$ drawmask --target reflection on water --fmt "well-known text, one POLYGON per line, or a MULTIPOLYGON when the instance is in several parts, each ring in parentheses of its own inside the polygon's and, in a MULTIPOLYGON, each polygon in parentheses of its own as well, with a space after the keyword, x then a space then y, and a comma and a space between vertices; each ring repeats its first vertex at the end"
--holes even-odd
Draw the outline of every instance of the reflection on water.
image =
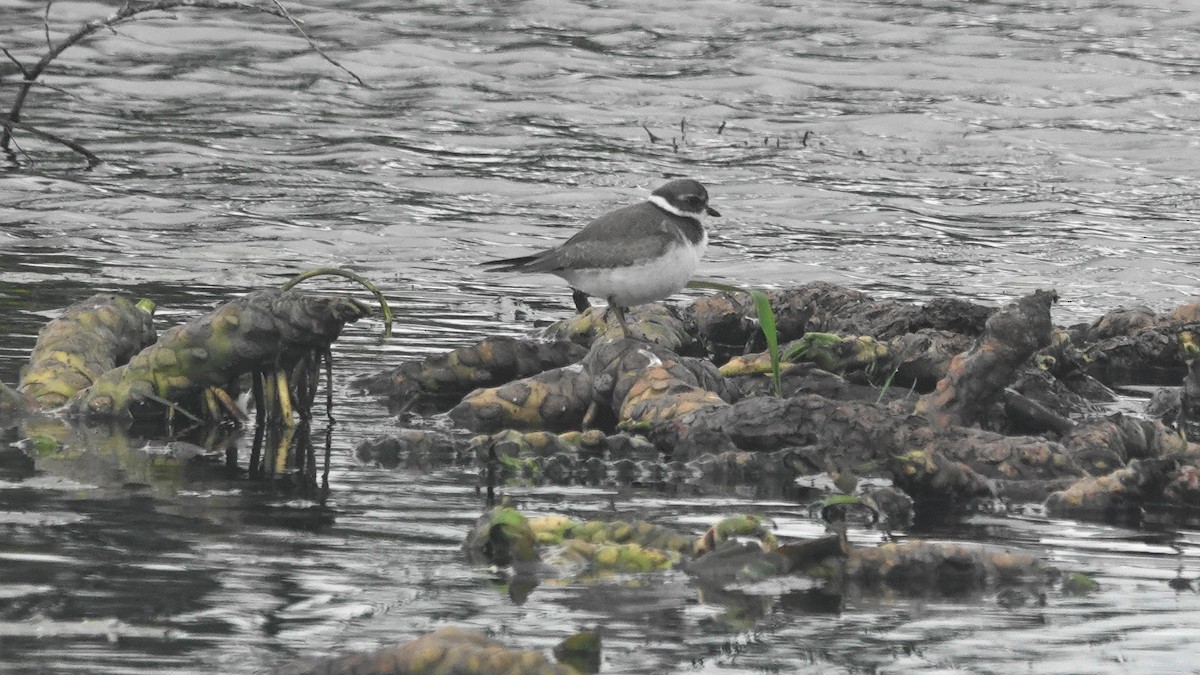
MULTIPOLYGON (((1200 11, 1185 3, 1148 0, 947 3, 935 1, 823 0, 797 5, 763 2, 432 2, 414 6, 343 0, 326 7, 294 7, 323 46, 372 84, 360 89, 309 50, 302 37, 261 16, 198 11, 131 24, 66 51, 28 101, 25 120, 84 143, 108 162, 89 172, 69 152, 24 135, 0 182, 0 378, 12 384, 40 326, 56 309, 95 291, 120 291, 157 300, 161 328, 310 266, 348 267, 378 282, 399 309, 397 337, 379 346, 377 319, 355 323, 334 347, 339 385, 326 474, 324 425, 312 429, 313 453, 287 453, 288 480, 260 480, 278 458, 279 438, 253 453, 253 434, 186 447, 94 435, 69 447, 87 447, 86 461, 0 449, 0 662, 31 672, 251 672, 302 657, 397 642, 450 622, 494 630, 514 646, 547 647, 582 624, 604 626, 606 672, 919 671, 1187 671, 1198 654, 1197 533, 1173 528, 1154 533, 1013 516, 937 525, 923 536, 1008 543, 1038 551, 1062 567, 1097 573, 1104 592, 1084 599, 1050 596, 1044 606, 1004 607, 991 596, 960 601, 867 597, 834 601, 800 588, 732 600, 699 593, 683 576, 603 586, 541 585, 520 606, 505 600, 487 571, 466 566, 457 547, 482 507, 472 468, 456 465, 386 469, 356 461, 355 443, 395 428, 397 420, 344 385, 353 376, 490 335, 520 335, 571 310, 566 289, 537 276, 486 277, 473 263, 547 246, 599 212, 636 200, 665 176, 692 175, 707 183, 721 218, 700 274, 744 285, 783 285, 820 279, 917 301, 945 295, 998 303, 1043 286, 1059 290, 1058 322, 1086 321, 1122 302, 1166 309, 1200 292, 1198 221, 1200 11)), ((528 510, 641 515, 686 527, 731 511, 767 511, 794 537, 820 533, 804 505, 785 498, 583 486, 509 490, 528 510)), ((9 1, 0 44, 28 63, 44 48, 43 5, 9 1)), ((82 1, 50 8, 53 36, 112 8, 82 1)), ((11 73, 0 80, 0 103, 12 89, 11 73)))

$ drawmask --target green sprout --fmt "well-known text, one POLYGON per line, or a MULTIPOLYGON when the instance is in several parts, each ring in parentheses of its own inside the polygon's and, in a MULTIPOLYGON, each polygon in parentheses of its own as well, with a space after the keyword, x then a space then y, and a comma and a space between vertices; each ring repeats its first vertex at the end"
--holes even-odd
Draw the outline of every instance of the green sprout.
POLYGON ((697 280, 688 282, 687 287, 714 290, 731 293, 746 293, 750 295, 754 302, 758 316, 760 328, 766 340, 771 363, 774 391, 776 396, 782 396, 782 388, 777 328, 773 311, 768 297, 762 291, 755 289, 747 290, 731 285, 708 281, 697 280))

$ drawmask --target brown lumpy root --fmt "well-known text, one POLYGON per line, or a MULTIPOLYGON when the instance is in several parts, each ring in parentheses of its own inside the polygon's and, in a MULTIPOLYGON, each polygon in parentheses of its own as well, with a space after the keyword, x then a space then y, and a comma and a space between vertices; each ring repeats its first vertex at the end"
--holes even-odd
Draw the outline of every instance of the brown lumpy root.
MULTIPOLYGON (((800 287, 767 291, 774 315, 780 344, 798 339, 808 332, 855 336, 872 336, 875 340, 886 342, 903 335, 929 330, 950 332, 974 338, 982 332, 985 321, 995 309, 956 299, 936 299, 924 305, 916 305, 896 300, 874 298, 865 293, 824 282, 814 282, 800 287)), ((698 299, 681 312, 685 320, 710 348, 716 360, 722 361, 749 350, 748 345, 763 345, 754 318, 756 314, 753 301, 747 293, 719 293, 698 299)))
POLYGON ((262 290, 221 305, 207 315, 165 332, 158 342, 142 350, 125 365, 108 371, 70 401, 70 410, 88 417, 118 418, 161 414, 165 408, 193 412, 193 416, 222 417, 228 409, 228 400, 241 390, 241 378, 253 375, 267 406, 290 421, 293 400, 311 405, 316 385, 316 363, 323 355, 327 360, 329 346, 337 337, 345 324, 366 316, 368 309, 353 299, 309 296, 292 291, 262 290))
POLYGON ((1058 580, 1059 573, 1032 555, 1003 548, 978 545, 969 545, 915 540, 898 543, 886 543, 874 548, 855 547, 844 562, 842 583, 856 587, 860 591, 888 588, 915 595, 926 595, 933 591, 940 595, 953 596, 991 588, 1028 585, 1033 587, 1046 586, 1058 580))
MULTIPOLYGON (((953 357, 971 347, 975 340, 962 334, 932 329, 923 329, 914 333, 903 334, 887 341, 878 341, 870 336, 843 337, 835 334, 811 332, 780 347, 784 375, 802 370, 804 364, 812 364, 821 370, 860 382, 906 389, 929 390, 947 374, 953 357)), ((725 377, 740 377, 769 374, 772 366, 767 351, 734 357, 719 369, 725 377)))
MULTIPOLYGON (((1188 458, 1199 453, 1193 419, 1200 416, 1200 376, 1194 307, 1186 306, 1165 316, 1146 311, 1116 311, 1092 326, 1056 328, 1050 319, 1055 292, 1037 291, 995 310, 959 301, 934 301, 921 306, 884 300, 822 283, 768 293, 785 352, 795 362, 783 364, 777 397, 768 354, 744 354, 760 347, 755 319, 758 310, 747 294, 718 293, 678 309, 646 308, 639 321, 649 324, 640 334, 665 336, 651 341, 623 339, 609 332, 596 309, 549 329, 556 337, 590 347, 578 362, 468 393, 449 413, 457 426, 494 435, 513 429, 529 434, 593 429, 645 436, 659 451, 659 459, 605 465, 570 452, 508 442, 497 445, 515 452, 478 458, 530 480, 597 482, 601 480, 686 481, 699 476, 755 475, 762 468, 787 476, 825 472, 851 478, 854 473, 883 474, 921 503, 962 506, 996 498, 1037 502, 1079 480, 1111 473, 1142 459, 1174 458, 1178 471, 1146 485, 1171 487, 1180 503, 1190 500, 1188 458), (1118 397, 1108 387, 1139 375, 1143 382, 1172 377, 1183 384, 1173 398, 1159 397, 1163 421, 1104 414, 1118 397), (1128 340, 1154 349, 1105 348, 1113 340, 1128 340), (686 325, 691 341, 674 335, 674 319, 686 325), (713 367, 725 352, 741 352, 718 370, 713 367), (768 455, 770 462, 746 462, 750 453, 768 455), (1163 370, 1148 365, 1162 359, 1163 370)), ((1142 489, 1130 494, 1148 504, 1165 495, 1142 489)))
POLYGON ((370 393, 386 395, 396 399, 407 399, 419 396, 444 397, 458 397, 478 387, 493 386, 577 362, 587 352, 586 348, 567 340, 549 342, 522 340, 503 337, 485 338, 478 343, 418 361, 405 362, 388 373, 359 380, 355 383, 370 393))
POLYGON ((634 340, 605 338, 596 342, 581 362, 492 388, 480 389, 470 393, 450 411, 450 418, 461 426, 476 431, 494 431, 507 428, 527 430, 538 429, 561 431, 616 422, 631 428, 686 414, 709 405, 721 403, 730 395, 715 367, 703 360, 679 356, 667 348, 634 340))
POLYGON ((1058 299, 1053 292, 1038 291, 1002 309, 988 319, 982 337, 971 349, 953 358, 945 376, 937 384, 934 391, 922 397, 913 412, 928 418, 935 426, 968 425, 977 422, 1016 376, 1017 370, 1038 350, 1049 345, 1051 332, 1050 305, 1058 299))
POLYGON ((22 368, 18 390, 34 399, 44 408, 59 407, 80 391, 89 387, 104 373, 129 361, 132 356, 155 341, 156 336, 152 321, 153 303, 109 294, 98 294, 68 306, 61 316, 47 323, 40 331, 28 365, 22 368))
MULTIPOLYGON (((335 657, 311 663, 295 664, 276 671, 279 675, 328 675, 379 674, 432 675, 446 673, 465 675, 508 675, 515 672, 524 675, 577 675, 581 672, 570 666, 552 662, 539 651, 510 649, 497 640, 486 636, 481 632, 454 627, 445 627, 396 647, 386 647, 372 652, 335 657)), ((597 640, 593 647, 598 651, 599 645, 597 640)), ((575 652, 581 648, 576 644, 575 652)))

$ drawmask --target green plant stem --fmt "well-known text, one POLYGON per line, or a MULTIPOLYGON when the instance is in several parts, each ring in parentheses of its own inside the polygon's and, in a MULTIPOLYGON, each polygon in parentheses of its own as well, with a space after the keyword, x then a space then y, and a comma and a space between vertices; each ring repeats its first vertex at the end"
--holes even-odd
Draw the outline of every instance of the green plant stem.
POLYGON ((688 288, 708 289, 731 293, 746 293, 751 297, 755 305, 759 320, 759 324, 767 343, 771 364, 774 391, 777 398, 782 396, 781 370, 777 328, 775 317, 768 298, 765 293, 757 289, 747 290, 731 285, 701 280, 694 280, 687 283, 688 288))
POLYGON ((385 297, 373 283, 365 278, 353 272, 336 268, 316 268, 304 272, 291 279, 280 288, 285 291, 289 290, 305 280, 317 276, 338 276, 349 279, 358 283, 371 292, 379 302, 385 325, 384 339, 390 338, 392 332, 393 314, 385 297))

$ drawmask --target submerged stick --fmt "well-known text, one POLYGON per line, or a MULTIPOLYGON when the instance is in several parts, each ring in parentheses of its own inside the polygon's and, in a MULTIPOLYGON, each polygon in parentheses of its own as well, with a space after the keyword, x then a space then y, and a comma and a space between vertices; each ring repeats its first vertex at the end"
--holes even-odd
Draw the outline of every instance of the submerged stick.
POLYGON ((71 150, 85 157, 89 169, 103 162, 100 158, 82 145, 76 142, 27 124, 9 119, 0 117, 0 127, 4 128, 4 134, 10 134, 12 129, 19 129, 30 133, 36 136, 65 146, 71 150))

